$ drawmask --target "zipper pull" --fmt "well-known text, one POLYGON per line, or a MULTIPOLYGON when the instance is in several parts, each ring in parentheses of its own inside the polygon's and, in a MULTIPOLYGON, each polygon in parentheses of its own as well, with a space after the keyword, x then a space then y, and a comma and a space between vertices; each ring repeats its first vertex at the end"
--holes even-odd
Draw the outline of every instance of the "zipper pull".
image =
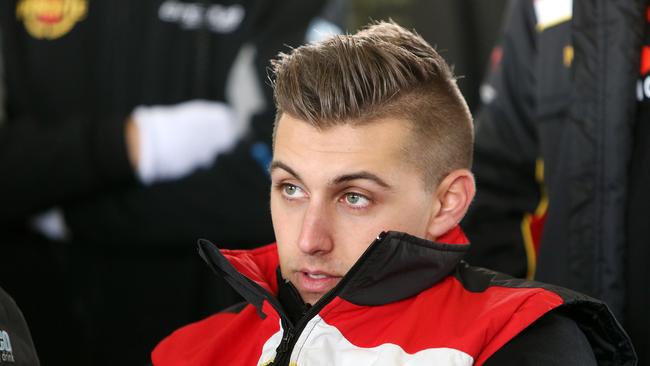
POLYGON ((279 345, 276 349, 276 360, 286 352, 288 351, 290 342, 292 341, 294 336, 293 331, 294 330, 290 328, 285 330, 280 344, 279 345))

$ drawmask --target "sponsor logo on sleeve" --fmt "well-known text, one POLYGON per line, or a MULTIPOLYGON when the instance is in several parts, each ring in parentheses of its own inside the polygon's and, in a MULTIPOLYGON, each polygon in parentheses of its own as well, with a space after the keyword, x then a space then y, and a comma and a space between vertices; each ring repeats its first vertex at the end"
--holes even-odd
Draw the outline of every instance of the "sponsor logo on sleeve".
POLYGON ((28 33, 33 37, 37 39, 42 39, 51 40, 59 38, 70 32, 77 23, 86 17, 88 9, 88 5, 87 0, 20 0, 17 5, 16 15, 19 20, 22 20, 28 33))
POLYGON ((15 359, 13 353, 13 351, 9 335, 6 331, 0 329, 0 363, 15 363, 15 359))

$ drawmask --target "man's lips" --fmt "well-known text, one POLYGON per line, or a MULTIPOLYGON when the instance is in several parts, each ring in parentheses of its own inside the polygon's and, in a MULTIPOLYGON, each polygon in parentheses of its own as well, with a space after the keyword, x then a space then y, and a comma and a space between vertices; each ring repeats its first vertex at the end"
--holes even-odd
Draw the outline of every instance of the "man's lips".
POLYGON ((328 291, 336 285, 340 281, 341 277, 321 271, 304 269, 302 270, 296 271, 297 283, 295 284, 300 292, 311 293, 324 293, 328 291))

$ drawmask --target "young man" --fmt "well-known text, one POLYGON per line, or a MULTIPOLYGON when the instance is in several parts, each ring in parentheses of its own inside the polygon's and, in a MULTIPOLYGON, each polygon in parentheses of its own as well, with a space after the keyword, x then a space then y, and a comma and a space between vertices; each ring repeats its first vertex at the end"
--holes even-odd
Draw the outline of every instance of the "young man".
POLYGON ((557 365, 634 364, 635 358, 631 343, 604 304, 568 290, 511 278, 488 270, 470 267, 460 259, 469 246, 458 226, 474 195, 474 181, 470 171, 473 133, 471 116, 445 61, 420 37, 392 23, 378 23, 352 36, 337 37, 295 49, 274 62, 277 113, 272 166, 271 209, 277 244, 250 251, 219 251, 207 241, 200 241, 201 253, 208 263, 244 296, 248 302, 176 331, 156 348, 151 356, 154 366, 218 364, 229 365, 483 365, 534 364, 557 365))

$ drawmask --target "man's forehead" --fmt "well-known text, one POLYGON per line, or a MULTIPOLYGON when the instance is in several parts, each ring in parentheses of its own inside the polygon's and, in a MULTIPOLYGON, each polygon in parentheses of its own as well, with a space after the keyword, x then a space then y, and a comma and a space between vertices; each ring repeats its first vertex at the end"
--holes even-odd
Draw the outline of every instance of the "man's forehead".
POLYGON ((383 118, 361 122, 355 121, 335 123, 310 123, 285 114, 277 121, 275 144, 279 139, 283 143, 282 147, 287 147, 291 148, 297 145, 305 145, 313 149, 319 149, 324 151, 343 152, 354 152, 369 149, 381 150, 383 148, 388 148, 407 143, 411 132, 411 125, 408 121, 392 118, 383 118))
POLYGON ((272 169, 281 169, 301 178, 316 177, 322 182, 340 182, 355 179, 370 179, 381 186, 389 187, 397 174, 406 171, 403 147, 408 130, 401 121, 381 120, 361 125, 341 124, 322 129, 313 126, 306 122, 288 116, 280 119, 276 135, 273 164, 272 169))

